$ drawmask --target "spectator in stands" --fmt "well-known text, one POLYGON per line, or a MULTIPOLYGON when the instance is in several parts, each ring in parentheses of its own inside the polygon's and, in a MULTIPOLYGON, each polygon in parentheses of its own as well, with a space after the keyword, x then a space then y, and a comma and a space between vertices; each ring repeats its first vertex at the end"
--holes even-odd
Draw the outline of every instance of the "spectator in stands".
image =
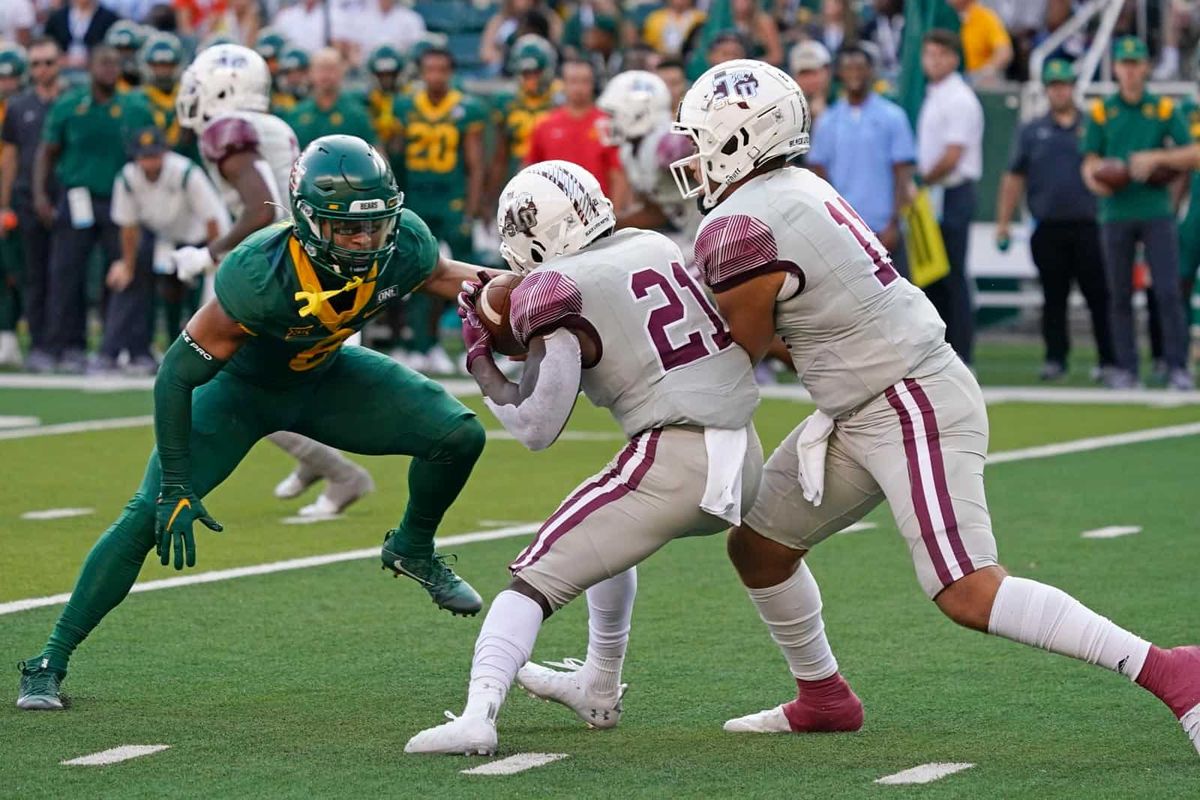
MULTIPOLYGON (((89 65, 90 84, 70 90, 58 98, 48 112, 33 172, 33 198, 36 212, 45 224, 52 225, 47 304, 50 330, 48 348, 63 371, 77 373, 85 368, 86 279, 89 256, 99 244, 109 264, 119 257, 118 232, 110 217, 110 200, 114 180, 124 165, 126 145, 130 132, 154 125, 150 110, 140 95, 115 91, 120 72, 120 61, 114 49, 100 44, 92 48, 89 65), (51 201, 51 171, 56 173, 60 189, 56 201, 51 201)), ((97 369, 106 369, 105 356, 100 354, 93 364, 97 369)))
POLYGON ((777 66, 784 65, 784 53, 777 24, 771 14, 762 9, 758 0, 729 0, 732 17, 733 27, 749 44, 749 57, 759 59, 777 66))
POLYGON ((607 116, 595 106, 596 77, 592 63, 572 58, 563 62, 561 71, 565 105, 546 115, 533 129, 527 156, 527 164, 559 159, 575 163, 589 170, 599 181, 604 192, 612 201, 619 214, 628 203, 630 196, 628 184, 621 167, 617 148, 606 143, 607 116))
POLYGON ((385 44, 406 52, 427 33, 425 23, 420 15, 397 0, 365 0, 360 7, 339 7, 332 18, 332 34, 334 43, 350 65, 361 66, 368 54, 385 44))
POLYGON ((499 74, 505 65, 509 44, 519 36, 527 15, 538 14, 545 20, 549 29, 547 33, 538 33, 556 44, 562 37, 562 18, 550 8, 544 0, 503 0, 499 9, 488 21, 481 35, 479 56, 481 60, 492 74, 499 74))
POLYGON ((733 30, 726 30, 716 34, 709 43, 706 52, 707 67, 711 67, 724 62, 747 57, 748 50, 746 42, 740 33, 733 30))
POLYGON ((963 66, 969 78, 977 85, 993 83, 1003 78, 1005 72, 1013 57, 1012 42, 1002 20, 996 12, 985 6, 978 0, 946 0, 958 13, 962 22, 960 32, 963 55, 963 66))
POLYGON ((805 40, 794 45, 789 55, 789 70, 802 90, 809 105, 810 113, 814 122, 823 114, 830 100, 831 74, 831 57, 829 52, 821 42, 814 40, 805 40))
POLYGON ((1043 291, 1042 330, 1046 353, 1040 376, 1043 381, 1059 380, 1066 375, 1069 349, 1068 320, 1068 299, 1073 281, 1077 283, 1089 309, 1102 374, 1107 377, 1114 362, 1109 322, 1108 295, 1101 257, 1095 199, 1082 181, 1079 145, 1084 123, 1073 97, 1075 74, 1071 62, 1055 59, 1045 63, 1042 76, 1050 106, 1048 113, 1023 125, 1017 132, 1008 169, 1002 180, 997 206, 996 246, 1004 252, 1010 245, 1010 223, 1022 194, 1026 192, 1034 227, 1030 246, 1043 291))
POLYGON ((804 28, 804 38, 812 39, 820 43, 830 52, 837 52, 847 39, 847 31, 853 29, 851 22, 851 16, 848 11, 846 0, 822 0, 820 4, 820 12, 814 21, 804 28))
POLYGON ((33 31, 37 20, 33 0, 5 0, 0 6, 0 41, 6 41, 18 44, 24 47, 28 47, 32 39, 33 31))
POLYGON ((622 71, 640 70, 649 71, 655 71, 662 58, 658 52, 645 43, 637 42, 624 48, 623 47, 622 71))
POLYGON ((705 22, 705 13, 697 8, 695 0, 668 0, 664 6, 650 13, 643 24, 642 39, 663 56, 669 58, 679 58, 683 53, 683 47, 694 29, 705 22))
POLYGON ((298 103, 291 112, 289 119, 302 149, 319 137, 337 133, 357 136, 378 145, 371 122, 361 98, 344 93, 345 66, 337 50, 331 47, 321 49, 313 55, 311 69, 311 92, 308 98, 298 103))
POLYGON ((253 47, 263 26, 258 0, 226 0, 224 9, 212 19, 209 29, 209 35, 220 35, 237 44, 253 47))
POLYGON ((1114 42, 1114 68, 1119 90, 1108 98, 1093 100, 1084 141, 1082 176, 1089 189, 1100 198, 1101 241, 1110 294, 1110 314, 1117 371, 1112 384, 1120 388, 1138 385, 1138 357, 1133 324, 1132 297, 1133 266, 1137 244, 1141 241, 1150 268, 1154 297, 1158 307, 1169 387, 1186 391, 1194 384, 1187 368, 1187 330, 1180 293, 1178 240, 1168 187, 1145 183, 1157 166, 1188 170, 1200 164, 1200 159, 1182 115, 1172 99, 1151 94, 1144 89, 1149 72, 1147 46, 1136 37, 1123 37, 1114 42), (1127 159, 1132 183, 1116 192, 1097 180, 1096 173, 1106 158, 1127 159))
POLYGON ((815 124, 807 165, 830 182, 878 236, 903 274, 907 274, 900 224, 901 210, 911 202, 913 173, 916 155, 913 133, 903 108, 871 91, 874 78, 871 56, 861 45, 847 45, 838 54, 838 75, 845 93, 815 124))
POLYGON ((606 83, 611 77, 624 69, 624 52, 618 47, 621 23, 617 15, 606 13, 591 14, 591 22, 582 29, 583 46, 579 56, 588 60, 592 63, 600 84, 606 83))
POLYGON ((285 47, 280 56, 276 83, 278 88, 272 95, 272 103, 271 112, 284 117, 290 120, 290 114, 297 104, 308 96, 311 89, 311 59, 307 52, 301 48, 290 45, 285 47))
POLYGON ((671 92, 671 104, 672 114, 678 109, 679 104, 689 85, 687 78, 686 65, 679 59, 668 59, 660 62, 654 70, 667 85, 671 92))
POLYGON ((71 0, 50 15, 45 24, 45 34, 54 39, 65 53, 68 67, 79 68, 88 64, 88 50, 102 43, 109 27, 118 20, 116 14, 95 0, 71 0))
POLYGON ((278 11, 273 19, 272 26, 284 36, 289 43, 308 52, 314 52, 331 43, 331 22, 332 10, 323 0, 300 0, 278 11))
POLYGON ((145 21, 151 9, 155 6, 163 3, 163 0, 101 0, 102 4, 111 10, 120 18, 141 24, 145 21))
MULTIPOLYGON (((106 286, 115 293, 108 314, 125 313, 130 317, 125 325, 106 325, 106 338, 101 352, 118 353, 123 349, 131 353, 130 369, 141 374, 152 374, 157 367, 148 347, 152 334, 149 311, 156 274, 161 288, 174 292, 184 289, 173 275, 164 274, 163 267, 170 264, 170 254, 179 246, 205 247, 228 228, 228 219, 222 202, 201 167, 184 156, 168 150, 165 138, 156 126, 137 132, 131 151, 132 160, 124 166, 114 183, 111 213, 113 222, 120 227, 121 257, 110 266, 106 276, 106 286), (118 312, 117 297, 127 298, 118 312)), ((176 336, 179 330, 168 330, 168 336, 176 336)))
POLYGON ((917 124, 918 173, 923 184, 934 188, 935 208, 939 209, 940 225, 950 266, 950 275, 924 289, 947 325, 947 340, 964 361, 970 365, 973 354, 974 321, 966 265, 969 231, 976 204, 975 186, 982 174, 983 109, 974 93, 959 74, 958 35, 943 29, 933 29, 924 36, 921 55, 922 67, 928 81, 917 124))
POLYGON ((860 32, 860 39, 867 41, 874 45, 878 52, 876 70, 882 76, 892 81, 898 76, 901 65, 901 51, 904 35, 905 16, 903 0, 873 0, 874 16, 865 24, 860 32))
POLYGON ((0 140, 0 217, 7 217, 9 212, 15 212, 18 224, 17 232, 7 235, 19 235, 25 260, 23 301, 24 313, 30 338, 30 350, 26 360, 26 369, 37 372, 50 372, 56 363, 48 350, 47 282, 50 245, 50 228, 35 214, 32 191, 33 165, 47 112, 62 90, 59 74, 60 49, 54 39, 42 38, 34 41, 28 51, 31 83, 25 91, 8 100, 0 140))

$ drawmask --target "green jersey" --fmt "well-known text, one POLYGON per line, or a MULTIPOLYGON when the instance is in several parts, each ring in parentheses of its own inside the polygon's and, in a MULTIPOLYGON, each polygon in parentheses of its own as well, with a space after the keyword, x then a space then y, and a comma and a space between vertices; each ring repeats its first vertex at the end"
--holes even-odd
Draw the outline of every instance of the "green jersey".
POLYGON ((49 109, 42 134, 42 141, 61 147, 56 167, 56 174, 63 188, 86 187, 94 197, 107 198, 111 196, 114 182, 127 160, 126 145, 130 136, 137 130, 154 125, 154 119, 143 95, 139 93, 116 93, 104 103, 98 102, 87 85, 63 93, 49 109))
POLYGON ((287 118, 296 133, 301 149, 316 139, 330 134, 344 134, 359 137, 370 143, 375 143, 376 137, 362 99, 358 96, 343 93, 338 96, 333 105, 323 110, 312 97, 300 102, 288 113, 287 118))
POLYGON ((344 289, 326 290, 320 281, 318 268, 313 265, 293 233, 290 221, 277 223, 249 236, 224 259, 215 277, 215 296, 226 313, 251 335, 224 369, 247 381, 274 389, 302 382, 324 372, 336 359, 343 343, 388 304, 419 288, 434 270, 438 259, 438 247, 424 222, 414 212, 404 210, 398 223, 395 253, 383 264, 375 264, 366 280, 348 283, 344 289))
MULTIPOLYGON (((1189 144, 1192 139, 1175 99, 1145 93, 1138 104, 1129 104, 1117 93, 1107 98, 1093 100, 1082 146, 1083 153, 1125 160, 1134 152, 1189 144)), ((1124 189, 1100 200, 1100 222, 1146 220, 1172 216, 1173 212, 1168 189, 1134 181, 1124 189)))
POLYGON ((467 174, 464 155, 464 145, 467 134, 482 130, 487 116, 484 107, 478 100, 452 88, 438 104, 432 103, 424 90, 408 95, 398 96, 394 103, 394 128, 404 134, 404 188, 409 204, 445 205, 447 198, 461 199, 465 193, 467 174))
POLYGON ((530 95, 520 91, 498 97, 494 107, 494 121, 504 132, 508 147, 508 173, 510 177, 523 166, 529 147, 529 141, 533 128, 543 117, 563 103, 563 91, 561 82, 555 79, 541 95, 530 95))

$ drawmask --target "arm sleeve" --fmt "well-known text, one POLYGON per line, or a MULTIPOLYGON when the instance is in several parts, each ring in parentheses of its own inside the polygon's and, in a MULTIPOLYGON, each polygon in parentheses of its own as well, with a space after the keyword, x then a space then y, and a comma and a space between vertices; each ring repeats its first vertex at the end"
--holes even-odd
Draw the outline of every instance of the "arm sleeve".
POLYGON ((211 380, 223 367, 225 362, 215 358, 194 341, 185 329, 166 352, 156 377, 154 391, 154 421, 157 450, 161 466, 162 484, 191 488, 190 442, 192 393, 195 388, 211 380))
POLYGON ((799 267, 791 262, 779 260, 777 244, 772 230, 766 222, 751 216, 734 214, 715 219, 701 230, 696 242, 694 259, 701 275, 714 292, 722 292, 761 275, 779 271, 791 272, 802 278, 799 267))
POLYGON ((125 173, 130 168, 127 164, 114 180, 110 214, 112 220, 116 225, 124 227, 136 225, 139 219, 139 214, 137 202, 125 173))
POLYGON ((570 417, 580 389, 582 373, 580 342, 570 331, 559 329, 544 338, 546 353, 538 365, 538 377, 530 395, 516 405, 499 405, 485 397, 484 402, 509 433, 528 449, 536 451, 547 448, 558 438, 570 417))

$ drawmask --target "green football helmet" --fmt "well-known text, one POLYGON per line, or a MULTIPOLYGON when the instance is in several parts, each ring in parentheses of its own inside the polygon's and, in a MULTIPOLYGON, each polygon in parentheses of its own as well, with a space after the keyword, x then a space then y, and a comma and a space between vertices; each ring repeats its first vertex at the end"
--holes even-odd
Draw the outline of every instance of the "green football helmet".
POLYGON ((283 49, 278 58, 278 66, 280 72, 288 72, 298 70, 308 69, 310 64, 310 58, 308 52, 296 46, 288 46, 283 49))
POLYGON ((374 49, 370 54, 366 63, 368 70, 376 76, 386 73, 399 73, 404 69, 405 63, 404 57, 399 50, 390 45, 384 44, 374 49))
POLYGON ((285 36, 274 29, 266 28, 260 33, 255 41, 253 49, 266 61, 277 60, 287 47, 287 41, 285 36))
POLYGON ((28 68, 28 61, 26 51, 18 45, 0 45, 0 78, 23 78, 28 68))
POLYGON ((357 137, 339 134, 319 137, 306 147, 292 168, 289 190, 294 233, 317 268, 344 279, 365 278, 376 263, 384 263, 392 255, 403 200, 388 162, 371 145, 357 137))
POLYGON ((140 25, 128 19, 119 20, 111 25, 105 36, 105 44, 118 50, 137 51, 142 47, 146 39, 146 30, 140 25))
POLYGON ((173 34, 166 32, 155 32, 148 37, 139 52, 138 58, 145 81, 164 91, 170 91, 176 84, 183 61, 183 49, 180 40, 173 34), (171 67, 169 71, 156 69, 164 66, 171 67))
POLYGON ((511 47, 507 64, 509 73, 517 77, 526 72, 537 71, 542 75, 541 86, 546 87, 553 79, 557 64, 557 55, 552 45, 544 38, 535 34, 525 34, 518 38, 511 47))

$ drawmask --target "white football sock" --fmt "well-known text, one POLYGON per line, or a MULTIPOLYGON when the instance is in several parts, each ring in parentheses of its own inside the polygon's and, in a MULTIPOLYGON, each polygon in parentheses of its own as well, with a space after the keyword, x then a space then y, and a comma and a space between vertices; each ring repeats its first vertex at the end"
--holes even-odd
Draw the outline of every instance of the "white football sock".
POLYGON ((587 684, 597 693, 603 695, 615 693, 618 689, 631 627, 631 616, 637 588, 637 575, 634 567, 590 587, 586 594, 589 613, 589 634, 587 658, 585 664, 587 684))
POLYGON ((1149 651, 1150 643, 1123 629, 1089 609, 1059 589, 1031 580, 1009 576, 1003 579, 994 600, 988 626, 989 633, 1052 652, 1100 665, 1134 680, 1138 677, 1149 651))
POLYGON ((266 438, 291 455, 299 462, 298 470, 302 478, 308 480, 318 477, 335 482, 352 480, 361 469, 335 449, 312 439, 289 431, 279 431, 266 438))
POLYGON ((489 716, 494 719, 519 669, 528 661, 543 620, 542 607, 530 597, 512 590, 504 590, 493 600, 476 642, 470 677, 467 703, 463 716, 489 716))
POLYGON ((793 676, 799 680, 810 681, 825 679, 837 673, 838 665, 825 635, 820 590, 807 565, 802 560, 791 578, 777 586, 759 589, 747 588, 748 593, 773 639, 782 650, 793 676))

